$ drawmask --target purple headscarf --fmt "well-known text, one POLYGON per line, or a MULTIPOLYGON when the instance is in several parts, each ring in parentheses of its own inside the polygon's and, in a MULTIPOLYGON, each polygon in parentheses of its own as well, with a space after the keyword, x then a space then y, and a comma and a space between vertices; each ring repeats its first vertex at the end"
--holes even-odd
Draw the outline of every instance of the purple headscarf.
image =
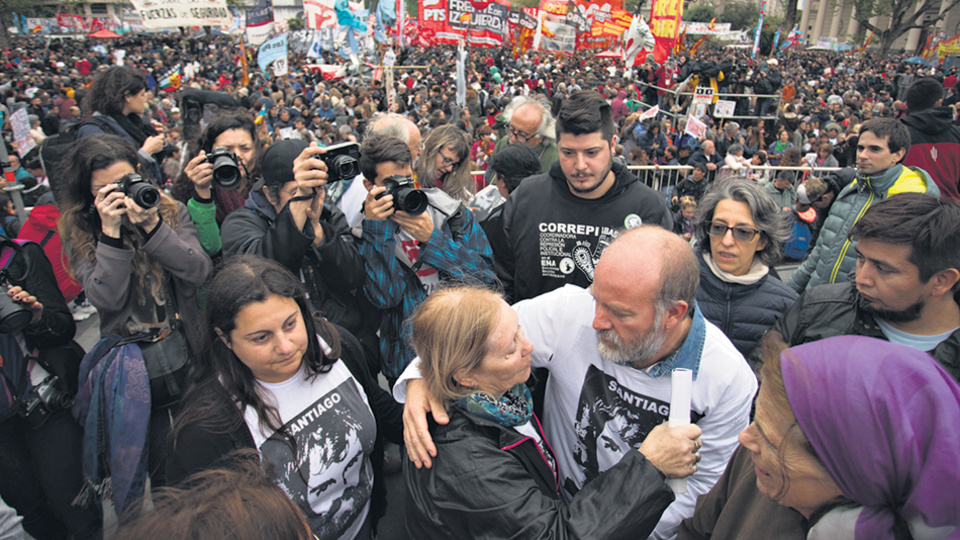
POLYGON ((895 514, 908 523, 914 533, 928 531, 935 538, 956 538, 960 537, 960 419, 960 386, 926 353, 878 339, 855 336, 840 336, 791 348, 781 355, 782 372, 787 395, 800 427, 843 494, 864 507, 856 523, 856 539, 892 539, 895 514))

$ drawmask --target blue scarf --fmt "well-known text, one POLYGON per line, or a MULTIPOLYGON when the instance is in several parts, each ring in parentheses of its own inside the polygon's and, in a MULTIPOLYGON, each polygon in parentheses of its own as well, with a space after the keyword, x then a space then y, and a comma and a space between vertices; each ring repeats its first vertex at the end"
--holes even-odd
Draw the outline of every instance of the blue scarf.
POLYGON ((505 427, 515 427, 528 423, 532 417, 533 411, 533 402, 531 393, 525 383, 520 383, 507 391, 501 398, 495 398, 483 392, 478 392, 461 399, 457 403, 459 407, 469 414, 494 422, 505 427))

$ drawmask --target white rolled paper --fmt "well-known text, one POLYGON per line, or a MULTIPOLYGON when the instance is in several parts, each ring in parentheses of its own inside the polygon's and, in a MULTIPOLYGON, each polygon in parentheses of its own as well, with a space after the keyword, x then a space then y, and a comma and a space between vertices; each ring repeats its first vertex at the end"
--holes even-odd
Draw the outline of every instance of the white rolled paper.
MULTIPOLYGON (((676 427, 690 424, 690 414, 692 387, 692 371, 684 368, 677 368, 672 371, 671 378, 672 385, 669 420, 669 427, 676 427)), ((686 493, 687 489, 687 478, 680 479, 667 479, 667 483, 676 494, 686 493)))

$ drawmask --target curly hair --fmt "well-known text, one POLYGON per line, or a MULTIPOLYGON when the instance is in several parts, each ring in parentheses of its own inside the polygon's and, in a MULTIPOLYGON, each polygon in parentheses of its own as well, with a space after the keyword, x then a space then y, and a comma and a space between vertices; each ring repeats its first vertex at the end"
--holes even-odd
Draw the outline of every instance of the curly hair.
MULTIPOLYGON (((92 176, 95 171, 106 169, 119 162, 129 163, 136 171, 140 166, 137 151, 131 143, 118 136, 106 134, 98 134, 76 141, 60 163, 71 165, 60 168, 60 203, 61 215, 58 228, 70 258, 76 260, 93 261, 101 229, 100 217, 94 206, 94 197, 91 191, 92 176)), ((138 286, 145 286, 148 276, 153 276, 152 292, 156 293, 164 282, 163 266, 142 250, 136 248, 143 243, 143 233, 123 217, 121 223, 121 242, 134 249, 132 267, 138 286)), ((175 230, 180 227, 179 212, 176 202, 161 192, 161 199, 158 210, 162 221, 175 230)))
POLYGON ((91 115, 95 112, 110 116, 121 114, 126 103, 125 98, 134 95, 148 88, 147 79, 143 74, 131 68, 120 66, 114 66, 99 72, 94 79, 84 99, 84 110, 87 115, 91 115))
MULTIPOLYGON (((206 126, 198 140, 189 142, 188 158, 184 162, 188 162, 197 156, 201 150, 208 154, 212 152, 216 139, 225 132, 232 130, 243 130, 250 134, 254 150, 254 158, 251 163, 241 165, 246 167, 246 184, 261 176, 261 167, 260 160, 263 150, 254 120, 249 112, 241 110, 221 112, 206 126)), ((185 172, 181 171, 174 183, 171 193, 175 199, 185 203, 193 196, 194 186, 185 172)), ((243 189, 243 183, 239 189, 243 189)))
POLYGON ((761 232, 762 237, 766 239, 766 245, 759 254, 761 262, 768 266, 774 266, 782 257, 781 245, 789 239, 790 231, 782 218, 781 209, 766 191, 753 181, 744 179, 731 179, 717 182, 709 188, 699 203, 695 219, 695 235, 700 250, 705 253, 710 253, 711 249, 708 232, 716 207, 721 201, 729 199, 746 204, 749 208, 754 224, 761 232))

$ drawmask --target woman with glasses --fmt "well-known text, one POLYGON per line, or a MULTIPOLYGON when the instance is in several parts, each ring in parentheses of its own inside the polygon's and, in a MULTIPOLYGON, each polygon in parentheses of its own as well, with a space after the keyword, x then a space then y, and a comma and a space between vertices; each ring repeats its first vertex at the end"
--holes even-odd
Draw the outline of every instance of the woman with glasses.
POLYGON ((798 295, 772 274, 772 267, 782 258, 782 245, 790 236, 783 220, 780 207, 764 189, 751 180, 733 179, 715 183, 700 201, 696 216, 695 237, 700 248, 698 254, 701 263, 700 282, 696 297, 697 303, 705 318, 720 328, 744 356, 748 356, 764 333, 796 300, 798 295))
POLYGON ((449 123, 432 130, 423 142, 423 153, 417 165, 417 180, 423 188, 439 188, 455 199, 467 202, 475 193, 475 182, 471 181, 469 157, 470 151, 470 143, 468 134, 456 126, 449 123))

